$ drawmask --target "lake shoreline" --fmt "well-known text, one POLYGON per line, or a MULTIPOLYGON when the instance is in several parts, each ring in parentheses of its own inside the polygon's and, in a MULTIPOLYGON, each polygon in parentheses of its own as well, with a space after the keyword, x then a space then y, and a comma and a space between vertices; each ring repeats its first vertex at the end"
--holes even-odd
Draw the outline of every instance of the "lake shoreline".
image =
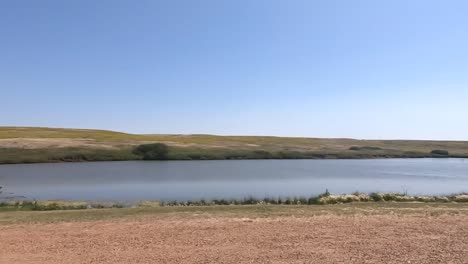
POLYGON ((281 197, 273 198, 269 197, 261 198, 248 197, 241 199, 212 199, 164 201, 158 200, 115 202, 83 201, 61 200, 33 200, 29 199, 0 201, 0 212, 5 211, 43 211, 66 210, 97 209, 122 208, 174 207, 227 206, 277 205, 285 206, 310 205, 308 206, 320 205, 327 205, 359 203, 359 204, 374 203, 419 203, 434 204, 468 203, 468 193, 463 193, 448 195, 423 195, 415 196, 399 193, 359 193, 334 195, 327 192, 319 195, 308 197, 281 197))
MULTIPOLYGON (((145 160, 139 157, 127 158, 123 158, 119 157, 120 151, 114 154, 112 153, 101 156, 97 156, 88 154, 74 154, 71 156, 64 156, 52 159, 48 153, 54 150, 47 150, 44 156, 38 154, 33 158, 28 158, 28 153, 24 156, 19 154, 14 154, 19 150, 13 150, 13 158, 8 158, 2 157, 2 153, 8 153, 9 149, 0 149, 0 165, 23 164, 33 164, 48 163, 52 164, 57 163, 75 163, 98 162, 140 161, 205 161, 228 160, 368 160, 391 159, 428 159, 432 158, 437 159, 468 159, 468 155, 444 155, 446 156, 425 154, 421 153, 412 155, 408 154, 395 155, 385 154, 380 155, 339 153, 307 154, 302 153, 284 154, 291 157, 236 157, 235 155, 230 157, 204 157, 192 158, 188 157, 160 159, 161 160, 145 160)), ((19 152, 36 152, 39 150, 21 150, 19 152)))

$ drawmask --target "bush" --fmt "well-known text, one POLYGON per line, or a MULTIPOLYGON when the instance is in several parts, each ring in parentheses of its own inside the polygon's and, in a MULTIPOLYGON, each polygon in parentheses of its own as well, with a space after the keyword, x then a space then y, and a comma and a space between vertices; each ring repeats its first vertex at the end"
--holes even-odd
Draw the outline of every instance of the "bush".
POLYGON ((462 195, 457 195, 452 199, 456 202, 468 202, 468 195, 464 194, 460 194, 462 195))
POLYGON ((433 155, 437 155, 448 156, 449 154, 450 153, 446 150, 442 150, 436 149, 438 150, 432 150, 431 153, 433 155))
POLYGON ((308 199, 308 203, 309 205, 316 204, 320 204, 320 197, 316 196, 315 197, 311 197, 308 199))
POLYGON ((382 201, 383 200, 383 196, 381 194, 377 193, 373 192, 375 193, 372 193, 369 195, 372 200, 378 202, 378 201, 382 201))
POLYGON ((256 159, 269 159, 273 158, 273 156, 270 152, 262 150, 256 150, 251 154, 249 158, 256 159))
POLYGON ((156 143, 152 144, 148 144, 140 145, 134 149, 133 153, 137 155, 142 156, 143 160, 167 160, 168 158, 169 150, 167 146, 167 145, 160 143, 156 143))
POLYGON ((348 149, 351 150, 355 151, 364 150, 381 150, 381 148, 380 147, 368 146, 352 146, 348 149))

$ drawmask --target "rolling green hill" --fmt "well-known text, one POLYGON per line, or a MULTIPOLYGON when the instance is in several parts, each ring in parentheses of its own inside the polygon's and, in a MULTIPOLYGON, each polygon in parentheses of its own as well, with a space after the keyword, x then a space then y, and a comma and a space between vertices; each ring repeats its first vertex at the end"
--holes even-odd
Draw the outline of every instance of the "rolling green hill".
POLYGON ((411 140, 367 140, 310 138, 259 136, 227 136, 205 135, 140 135, 101 130, 48 128, 24 127, 0 127, 0 163, 21 163, 44 162, 75 161, 132 160, 142 159, 131 151, 140 144, 163 143, 169 146, 169 159, 184 160, 193 159, 250 159, 333 158, 380 158, 403 157, 409 158, 426 157, 468 157, 468 141, 433 141, 411 140), (434 150, 447 150, 450 155, 430 154, 434 150))

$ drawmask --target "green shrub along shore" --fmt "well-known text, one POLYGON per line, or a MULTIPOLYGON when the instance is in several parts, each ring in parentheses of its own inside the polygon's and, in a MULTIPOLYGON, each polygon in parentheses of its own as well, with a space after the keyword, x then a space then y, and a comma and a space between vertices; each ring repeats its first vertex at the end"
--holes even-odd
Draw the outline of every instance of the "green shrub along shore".
POLYGON ((365 147, 361 148, 353 147, 349 151, 339 152, 293 151, 284 150, 278 151, 256 150, 242 150, 218 148, 209 149, 180 147, 173 147, 160 143, 154 144, 144 144, 134 147, 130 147, 115 149, 70 148, 25 149, 15 148, 0 148, 0 164, 38 163, 101 161, 156 160, 219 160, 262 159, 361 159, 384 158, 468 158, 468 155, 452 154, 444 150, 437 150, 425 153, 424 152, 396 151, 390 150, 384 151, 365 147))
POLYGON ((327 205, 351 203, 382 202, 408 202, 431 203, 468 203, 468 194, 464 193, 444 196, 412 196, 400 193, 369 193, 371 194, 360 193, 333 195, 326 191, 325 193, 308 198, 304 197, 268 198, 259 199, 252 197, 241 199, 219 199, 188 201, 142 201, 135 203, 97 202, 73 201, 6 201, 0 203, 0 211, 12 211, 21 210, 30 211, 67 210, 90 209, 137 207, 153 207, 176 206, 190 206, 253 205, 327 205))

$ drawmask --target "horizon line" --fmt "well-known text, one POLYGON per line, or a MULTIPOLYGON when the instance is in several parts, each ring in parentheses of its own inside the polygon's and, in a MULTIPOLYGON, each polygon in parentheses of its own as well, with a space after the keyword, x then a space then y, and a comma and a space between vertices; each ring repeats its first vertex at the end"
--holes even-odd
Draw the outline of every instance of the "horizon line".
POLYGON ((10 128, 13 129, 51 129, 74 130, 101 131, 134 135, 149 136, 153 135, 170 136, 194 136, 201 135, 206 136, 229 137, 264 137, 287 138, 317 139, 325 139, 348 140, 375 141, 432 141, 455 142, 467 142, 468 140, 458 139, 419 139, 397 138, 363 138, 341 137, 324 137, 302 136, 289 136, 267 135, 259 135, 227 134, 194 133, 142 133, 126 132, 112 129, 92 128, 54 127, 42 126, 0 126, 0 129, 10 128))

